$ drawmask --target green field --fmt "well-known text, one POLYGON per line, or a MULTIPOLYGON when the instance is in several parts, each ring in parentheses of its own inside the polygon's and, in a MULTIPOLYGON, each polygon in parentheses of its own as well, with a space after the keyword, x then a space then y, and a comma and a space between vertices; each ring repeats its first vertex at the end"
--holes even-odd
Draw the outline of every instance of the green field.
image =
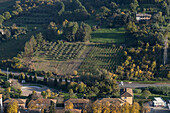
POLYGON ((91 35, 92 37, 90 41, 92 42, 103 43, 118 43, 116 44, 124 43, 125 39, 125 29, 123 28, 111 29, 104 28, 100 29, 96 30, 98 31, 93 31, 91 35))
POLYGON ((15 40, 16 39, 8 41, 1 43, 0 44, 0 59, 3 60, 1 59, 5 60, 3 59, 9 59, 15 56, 21 51, 23 51, 23 49, 25 45, 25 42, 29 39, 27 38, 22 38, 15 40))

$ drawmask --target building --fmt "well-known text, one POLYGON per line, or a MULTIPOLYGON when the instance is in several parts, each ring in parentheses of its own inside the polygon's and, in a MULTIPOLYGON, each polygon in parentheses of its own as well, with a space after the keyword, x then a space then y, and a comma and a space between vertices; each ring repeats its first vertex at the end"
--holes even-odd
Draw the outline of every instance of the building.
POLYGON ((28 104, 28 108, 31 109, 40 109, 44 108, 48 109, 51 104, 51 101, 54 102, 55 107, 56 105, 57 100, 55 99, 47 99, 39 98, 35 100, 31 100, 28 104))
POLYGON ((65 101, 64 105, 66 108, 67 103, 71 102, 73 105, 75 110, 76 109, 82 109, 91 102, 90 101, 89 99, 70 99, 66 101, 65 101))
POLYGON ((119 98, 103 98, 95 101, 98 103, 104 103, 109 102, 111 104, 109 105, 115 104, 119 104, 121 106, 126 102, 119 98))
POLYGON ((129 103, 129 104, 133 104, 133 90, 129 88, 123 88, 125 89, 121 89, 120 92, 120 96, 122 100, 129 103))
POLYGON ((153 15, 148 14, 136 14, 136 20, 138 21, 145 20, 143 21, 150 20, 152 16, 153 15))
POLYGON ((153 104, 153 106, 158 107, 166 107, 166 102, 160 97, 154 97, 153 104))
POLYGON ((26 99, 7 99, 7 100, 3 102, 5 108, 11 101, 12 101, 16 100, 18 103, 19 109, 25 109, 26 103, 26 99))

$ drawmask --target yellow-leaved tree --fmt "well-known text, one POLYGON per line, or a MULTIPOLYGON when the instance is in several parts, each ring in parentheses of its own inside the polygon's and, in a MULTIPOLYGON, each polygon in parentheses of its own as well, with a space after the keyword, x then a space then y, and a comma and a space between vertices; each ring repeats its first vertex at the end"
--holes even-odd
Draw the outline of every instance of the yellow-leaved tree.
POLYGON ((74 106, 72 102, 67 102, 66 105, 66 109, 73 109, 74 106))
POLYGON ((134 102, 132 106, 131 113, 140 113, 140 105, 136 102, 134 102))
POLYGON ((93 113, 101 113, 102 111, 102 104, 100 103, 94 102, 92 106, 93 113))
POLYGON ((18 102, 16 100, 12 100, 7 106, 6 112, 9 113, 18 113, 18 102))

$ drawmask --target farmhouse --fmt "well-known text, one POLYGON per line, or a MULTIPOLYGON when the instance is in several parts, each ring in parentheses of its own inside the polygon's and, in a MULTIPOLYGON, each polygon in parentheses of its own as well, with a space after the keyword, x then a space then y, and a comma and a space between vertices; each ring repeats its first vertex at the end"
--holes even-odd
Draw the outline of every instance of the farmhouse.
POLYGON ((158 107, 166 107, 166 102, 160 97, 154 97, 153 106, 158 107))
POLYGON ((48 109, 51 103, 51 101, 54 102, 55 106, 57 101, 56 99, 46 99, 40 98, 36 100, 31 100, 28 105, 28 108, 33 108, 40 109, 44 108, 48 109))
POLYGON ((125 100, 123 101, 130 103, 128 104, 133 104, 133 90, 129 88, 123 88, 125 89, 121 89, 120 92, 120 96, 122 100, 125 100))
POLYGON ((26 99, 8 99, 7 100, 3 102, 4 106, 4 109, 11 101, 15 101, 16 100, 18 103, 19 109, 25 109, 26 103, 26 99))
POLYGON ((153 15, 147 14, 136 14, 136 19, 137 21, 146 20, 144 21, 149 20, 150 20, 152 16, 153 15))

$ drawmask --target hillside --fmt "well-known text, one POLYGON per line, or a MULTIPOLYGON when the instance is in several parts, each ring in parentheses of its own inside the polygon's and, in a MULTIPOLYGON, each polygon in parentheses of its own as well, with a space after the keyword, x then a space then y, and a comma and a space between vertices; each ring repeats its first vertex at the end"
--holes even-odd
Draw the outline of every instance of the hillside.
MULTIPOLYGON (((168 79, 169 67, 169 58, 166 65, 163 65, 163 50, 165 37, 168 36, 169 30, 169 1, 163 0, 159 1, 135 0, 129 0, 122 2, 122 0, 115 0, 111 1, 107 0, 104 1, 100 0, 88 1, 80 0, 69 0, 71 1, 64 0, 60 1, 50 0, 38 0, 34 1, 20 0, 0 0, 0 23, 2 23, 0 29, 5 30, 5 35, 0 35, 0 53, 1 66, 4 67, 10 66, 10 68, 32 72, 52 72, 57 75, 72 75, 74 71, 78 71, 80 75, 84 72, 95 73, 101 69, 105 69, 110 72, 116 74, 117 78, 123 80, 144 80, 168 79), (136 21, 136 14, 148 14, 152 16, 148 20, 136 21), (39 44, 36 35, 42 32, 43 41, 39 44), (16 57, 19 61, 18 62, 14 61, 16 57), (31 39, 33 35, 35 39, 31 39)), ((168 59, 169 57, 169 50, 168 52, 168 59)))

